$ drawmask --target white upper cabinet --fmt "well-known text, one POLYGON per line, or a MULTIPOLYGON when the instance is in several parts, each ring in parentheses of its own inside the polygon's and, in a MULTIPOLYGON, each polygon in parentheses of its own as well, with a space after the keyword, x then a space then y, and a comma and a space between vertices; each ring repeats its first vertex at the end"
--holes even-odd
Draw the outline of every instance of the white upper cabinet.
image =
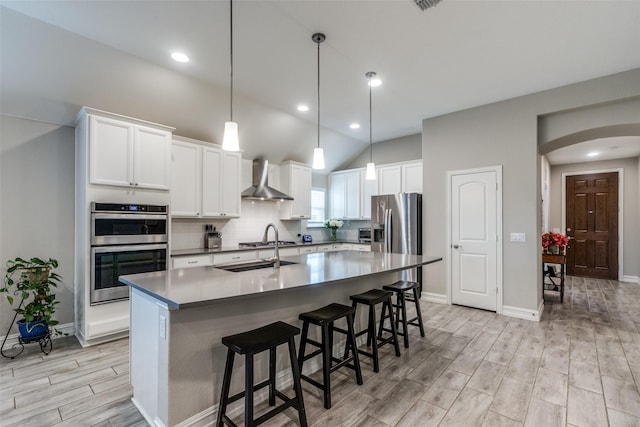
POLYGON ((403 192, 409 192, 422 193, 423 187, 423 162, 413 162, 411 163, 407 163, 402 165, 402 186, 403 192))
POLYGON ((369 194, 369 199, 375 189, 375 185, 376 181, 366 181, 366 185, 364 179, 365 173, 363 169, 354 169, 356 170, 343 171, 330 174, 329 178, 330 208, 330 217, 344 219, 366 219, 370 214, 370 200, 367 208, 364 201, 365 193, 369 194))
POLYGON ((171 189, 170 194, 171 198, 170 207, 172 215, 177 216, 197 217, 201 215, 201 186, 202 182, 201 175, 201 147, 195 144, 188 143, 174 140, 172 146, 171 189))
POLYGON ((384 166, 377 167, 378 194, 393 194, 402 192, 402 169, 400 165, 388 165, 384 166))
POLYGON ((226 152, 216 147, 212 147, 180 140, 173 140, 172 154, 171 212, 173 216, 188 217, 240 217, 240 187, 241 157, 239 153, 226 152))
MULTIPOLYGON (((119 116, 112 117, 108 112, 102 117, 97 110, 91 110, 87 116, 89 123, 89 180, 91 184, 95 184, 165 190, 169 190, 170 172, 171 128, 159 125, 155 126, 138 124, 135 119, 128 120, 119 116)), ((81 112, 80 118, 85 114, 81 112)))
POLYGON ((281 219, 307 219, 311 217, 311 199, 312 171, 310 167, 306 165, 294 162, 285 162, 280 167, 280 181, 279 190, 293 197, 294 201, 285 201, 281 203, 280 210, 281 219))
POLYGON ((366 170, 362 168, 335 172, 329 175, 329 188, 330 214, 331 218, 367 220, 371 218, 371 196, 382 194, 393 194, 403 192, 422 192, 422 161, 413 161, 387 165, 380 165, 376 171, 377 180, 365 180, 366 170))

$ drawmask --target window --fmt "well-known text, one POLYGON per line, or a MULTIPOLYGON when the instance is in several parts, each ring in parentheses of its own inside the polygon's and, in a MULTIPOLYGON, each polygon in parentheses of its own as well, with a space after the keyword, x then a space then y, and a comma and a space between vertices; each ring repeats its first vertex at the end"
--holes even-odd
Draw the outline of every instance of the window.
POLYGON ((322 188, 312 188, 311 193, 311 217, 307 224, 310 226, 321 226, 325 218, 325 211, 326 189, 322 188))

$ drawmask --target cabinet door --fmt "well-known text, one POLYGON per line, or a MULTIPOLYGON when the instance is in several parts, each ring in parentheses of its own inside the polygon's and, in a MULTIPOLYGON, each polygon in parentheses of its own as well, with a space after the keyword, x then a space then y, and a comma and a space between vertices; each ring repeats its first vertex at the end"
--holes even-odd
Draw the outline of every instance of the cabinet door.
POLYGON ((130 187, 134 185, 133 178, 133 155, 134 125, 124 122, 102 117, 90 116, 89 125, 89 149, 90 163, 89 167, 90 183, 99 184, 130 187))
POLYGON ((366 180, 365 177, 366 172, 362 170, 361 175, 362 190, 361 193, 361 218, 366 220, 371 218, 371 197, 378 194, 377 192, 378 188, 378 180, 366 180))
POLYGON ((221 202, 222 212, 225 216, 240 217, 241 201, 241 190, 240 186, 241 168, 241 156, 237 153, 222 152, 222 173, 221 182, 225 182, 221 187, 221 202))
POLYGON ((346 178, 344 174, 337 174, 333 175, 330 175, 330 180, 329 184, 330 190, 330 218, 344 218, 346 215, 346 208, 345 204, 346 196, 346 178))
POLYGON ((360 171, 354 171, 345 174, 345 217, 349 219, 359 219, 361 215, 360 214, 360 171))
POLYGON ((383 195, 386 194, 393 194, 402 192, 401 166, 394 166, 380 167, 378 170, 378 184, 379 194, 383 195))
POLYGON ((180 216, 195 217, 200 216, 201 210, 201 200, 200 196, 201 188, 201 148, 194 144, 178 142, 174 142, 172 146, 171 189, 170 193, 171 199, 170 207, 172 216, 180 216))
POLYGON ((423 175, 423 169, 422 162, 417 163, 413 163, 407 164, 402 165, 402 191, 407 192, 413 192, 422 193, 423 175))
POLYGON ((142 126, 135 126, 133 179, 135 187, 169 190, 169 185, 171 142, 171 133, 166 131, 142 126))
POLYGON ((292 174, 291 178, 292 194, 294 198, 292 216, 302 218, 310 218, 311 214, 311 169, 295 165, 292 165, 291 170, 292 174))
POLYGON ((222 152, 221 150, 204 147, 202 153, 202 216, 214 217, 221 216, 222 212, 221 200, 222 184, 221 180, 222 152))

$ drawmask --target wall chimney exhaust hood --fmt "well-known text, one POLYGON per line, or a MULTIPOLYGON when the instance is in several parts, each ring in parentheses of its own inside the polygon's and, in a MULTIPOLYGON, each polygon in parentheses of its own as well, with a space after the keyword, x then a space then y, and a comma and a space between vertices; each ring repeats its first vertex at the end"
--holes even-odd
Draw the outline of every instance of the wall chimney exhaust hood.
POLYGON ((285 194, 273 188, 268 186, 268 161, 264 159, 253 159, 253 185, 242 192, 240 196, 244 199, 255 200, 282 201, 280 200, 293 200, 293 197, 285 194))

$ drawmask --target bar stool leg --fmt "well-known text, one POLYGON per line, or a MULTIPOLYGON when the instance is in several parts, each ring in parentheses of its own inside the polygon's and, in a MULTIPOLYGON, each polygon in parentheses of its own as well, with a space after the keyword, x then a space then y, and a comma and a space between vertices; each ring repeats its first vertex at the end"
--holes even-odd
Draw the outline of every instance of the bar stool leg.
POLYGON ((298 365, 301 372, 302 370, 304 360, 304 356, 306 348, 307 340, 307 336, 309 328, 309 324, 307 322, 303 322, 303 326, 301 335, 299 351, 298 356, 298 365))
POLYGON ((296 397, 297 403, 300 423, 301 427, 307 427, 307 421, 306 414, 303 397, 300 376, 300 371, 298 363, 295 354, 295 343, 293 338, 291 338, 288 343, 291 367, 292 367, 293 381, 293 385, 296 397))
POLYGON ((407 317, 406 302, 405 298, 404 293, 399 293, 397 296, 401 307, 402 317, 402 323, 404 343, 404 347, 409 349, 409 341, 408 330, 407 317))
POLYGON ((353 316, 349 315, 347 318, 347 328, 348 332, 345 359, 348 355, 348 350, 350 346, 354 356, 353 362, 356 372, 357 384, 362 386, 363 382, 362 375, 356 343, 355 337, 354 322, 353 316))
POLYGON ((322 333, 322 338, 321 342, 322 348, 323 380, 324 387, 323 388, 324 402, 324 406, 327 410, 331 408, 330 383, 331 359, 331 355, 332 349, 328 346, 331 341, 329 334, 329 325, 325 324, 321 326, 322 333))
MULTIPOLYGON (((379 364, 378 345, 375 330, 376 321, 375 314, 375 306, 371 305, 369 308, 369 320, 368 329, 371 336, 372 347, 372 351, 374 364, 374 372, 379 373, 379 364)), ((383 309, 382 315, 384 318, 384 304, 383 309)))
POLYGON ((420 334, 421 332, 421 337, 425 337, 425 335, 422 317, 420 305, 419 300, 419 292, 418 288, 414 288, 413 291, 416 309, 417 316, 419 324, 420 334))
POLYGON ((269 359, 270 357, 269 366, 269 406, 275 406, 276 374, 276 347, 274 347, 269 350, 269 359))
POLYGON ((223 426, 223 418, 226 413, 227 401, 229 395, 231 376, 233 370, 234 358, 235 354, 232 350, 228 350, 223 379, 223 384, 222 389, 221 396, 218 409, 216 426, 223 426))
POLYGON ((399 345, 397 331, 392 314, 393 313, 392 311, 391 298, 388 298, 383 304, 383 311, 386 305, 388 309, 391 314, 391 318, 390 321, 393 338, 393 340, 395 351, 396 356, 399 357, 401 356, 399 345))
POLYGON ((253 369, 254 367, 254 353, 247 353, 245 359, 245 408, 244 415, 245 413, 245 418, 244 422, 245 426, 253 426, 253 415, 254 395, 253 391, 254 373, 253 369))

